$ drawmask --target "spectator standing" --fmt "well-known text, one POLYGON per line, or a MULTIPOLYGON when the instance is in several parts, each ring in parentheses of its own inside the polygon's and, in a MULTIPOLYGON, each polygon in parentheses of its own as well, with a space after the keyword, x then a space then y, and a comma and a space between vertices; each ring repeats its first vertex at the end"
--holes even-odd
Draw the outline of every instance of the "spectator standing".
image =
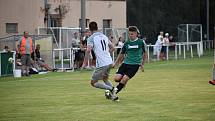
POLYGON ((117 56, 120 52, 122 47, 123 47, 124 43, 122 37, 119 37, 117 45, 117 56))
POLYGON ((173 38, 174 40, 174 38, 171 34, 169 37, 169 42, 174 42, 173 38))
POLYGON ((72 46, 71 44, 72 48, 74 48, 79 47, 80 43, 79 34, 78 32, 75 32, 73 37, 71 41, 72 41, 72 46))
POLYGON ((29 33, 26 31, 24 31, 24 36, 22 37, 21 38, 18 43, 18 47, 20 55, 21 55, 22 71, 22 75, 25 76, 29 76, 29 68, 31 64, 31 54, 33 53, 34 49, 34 43, 31 37, 29 37, 29 33))
POLYGON ((74 49, 75 48, 80 48, 81 42, 79 37, 79 33, 77 32, 76 31, 73 35, 73 37, 71 41, 72 41, 71 49, 72 48, 73 48, 75 53, 75 61, 74 59, 75 65, 74 64, 75 68, 79 68, 83 60, 83 55, 84 57, 83 53, 85 53, 80 50, 74 49))
POLYGON ((165 33, 165 36, 162 43, 162 47, 160 57, 162 60, 165 60, 166 58, 167 49, 166 51, 168 44, 169 46, 169 33, 165 33))
POLYGON ((164 37, 164 32, 162 31, 160 31, 160 33, 157 38, 158 39, 162 37, 163 39, 164 37))
POLYGON ((163 36, 158 36, 158 38, 153 48, 153 53, 154 57, 158 60, 160 60, 160 55, 162 46, 163 36))

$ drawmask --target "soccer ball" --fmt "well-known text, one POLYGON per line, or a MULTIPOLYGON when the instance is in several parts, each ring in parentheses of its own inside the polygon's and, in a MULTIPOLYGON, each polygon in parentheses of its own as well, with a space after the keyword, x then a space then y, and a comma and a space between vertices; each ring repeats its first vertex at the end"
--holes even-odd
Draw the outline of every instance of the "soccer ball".
POLYGON ((112 93, 108 90, 105 90, 105 95, 106 99, 111 99, 111 94, 109 93, 112 93))

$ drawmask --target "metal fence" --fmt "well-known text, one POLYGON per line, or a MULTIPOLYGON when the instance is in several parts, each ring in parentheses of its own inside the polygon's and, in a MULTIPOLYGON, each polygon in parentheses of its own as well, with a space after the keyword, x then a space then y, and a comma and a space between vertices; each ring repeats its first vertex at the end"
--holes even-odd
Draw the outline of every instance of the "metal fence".
MULTIPOLYGON (((53 48, 53 40, 52 35, 29 35, 29 37, 31 37, 35 45, 38 44, 42 45, 40 47, 41 58, 42 57, 48 65, 52 66, 53 64, 52 52, 53 48)), ((15 51, 17 50, 18 40, 24 35, 12 35, 7 37, 1 38, 0 39, 0 50, 3 50, 5 46, 8 46, 10 51, 15 51)))

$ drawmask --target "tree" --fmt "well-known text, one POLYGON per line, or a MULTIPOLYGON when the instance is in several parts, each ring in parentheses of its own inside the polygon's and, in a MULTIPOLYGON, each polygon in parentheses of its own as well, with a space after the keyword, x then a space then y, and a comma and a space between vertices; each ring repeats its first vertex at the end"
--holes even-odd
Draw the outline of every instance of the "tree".
MULTIPOLYGON (((201 16, 202 16, 201 11, 204 6, 202 4, 203 0, 134 0, 127 0, 127 24, 130 25, 136 25, 140 29, 141 33, 145 35, 149 40, 152 43, 154 43, 160 30, 162 30, 169 33, 175 37, 176 39, 177 37, 177 26, 180 24, 203 24, 204 27, 205 25, 206 24, 202 21, 201 16)), ((214 2, 215 1, 211 0, 213 5, 210 11, 215 11, 214 8, 214 2)))

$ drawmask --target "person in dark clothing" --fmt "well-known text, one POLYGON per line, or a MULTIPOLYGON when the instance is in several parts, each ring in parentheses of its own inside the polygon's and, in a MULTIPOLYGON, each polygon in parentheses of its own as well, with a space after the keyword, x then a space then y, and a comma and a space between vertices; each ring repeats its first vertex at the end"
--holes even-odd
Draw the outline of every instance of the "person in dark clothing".
POLYGON ((38 44, 37 43, 36 48, 34 52, 31 56, 32 58, 36 63, 37 64, 41 67, 42 67, 48 70, 49 71, 56 71, 56 69, 54 69, 47 64, 45 62, 41 57, 40 54, 40 45, 38 44))

